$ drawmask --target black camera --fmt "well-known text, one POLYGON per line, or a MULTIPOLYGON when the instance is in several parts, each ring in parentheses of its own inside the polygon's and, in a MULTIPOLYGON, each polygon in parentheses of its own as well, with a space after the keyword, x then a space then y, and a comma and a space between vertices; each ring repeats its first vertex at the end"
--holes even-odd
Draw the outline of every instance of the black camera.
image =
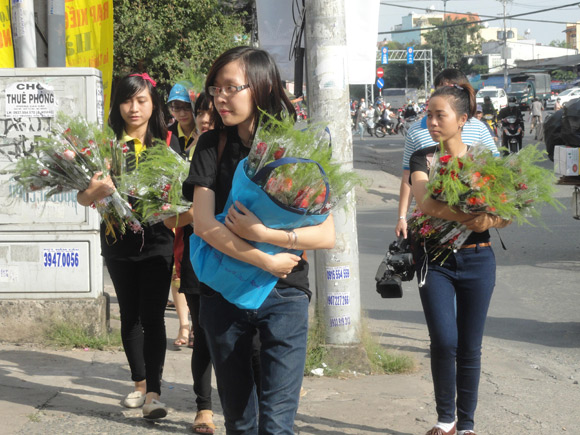
POLYGON ((375 278, 377 282, 376 289, 382 298, 402 298, 402 281, 409 281, 413 279, 415 271, 413 257, 409 240, 400 238, 398 240, 391 243, 385 255, 378 268, 375 278))

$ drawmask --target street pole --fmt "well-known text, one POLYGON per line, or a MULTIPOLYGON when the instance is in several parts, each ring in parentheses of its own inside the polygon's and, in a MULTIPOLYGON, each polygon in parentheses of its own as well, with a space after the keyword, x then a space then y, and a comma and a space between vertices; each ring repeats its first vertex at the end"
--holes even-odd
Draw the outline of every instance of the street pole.
POLYGON ((11 0, 12 8, 12 25, 15 68, 37 68, 37 56, 34 11, 34 4, 33 0, 11 0))
POLYGON ((48 0, 47 7, 48 54, 48 67, 66 67, 65 25, 65 0, 48 0))
MULTIPOLYGON (((353 153, 350 120, 344 0, 308 0, 306 4, 306 18, 305 33, 307 64, 306 70, 309 108, 309 120, 313 123, 327 125, 330 131, 332 143, 332 156, 347 170, 353 170, 353 153)), ((333 211, 336 234, 335 249, 315 251, 316 288, 320 314, 324 317, 322 323, 325 327, 327 345, 352 345, 360 343, 360 284, 355 199, 353 190, 348 194, 345 206, 333 211)))
POLYGON ((503 46, 504 68, 504 88, 507 92, 508 87, 508 83, 507 60, 507 39, 506 16, 506 0, 503 0, 503 46))
POLYGON ((446 6, 447 0, 444 0, 444 15, 443 19, 444 41, 444 69, 448 68, 447 67, 447 40, 446 21, 446 6))

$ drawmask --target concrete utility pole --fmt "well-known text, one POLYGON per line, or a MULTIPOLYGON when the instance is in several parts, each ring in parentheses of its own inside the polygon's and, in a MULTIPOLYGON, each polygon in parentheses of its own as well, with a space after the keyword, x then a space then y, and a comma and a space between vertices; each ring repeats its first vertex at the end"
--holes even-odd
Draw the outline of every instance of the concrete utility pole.
POLYGON ((503 6, 503 50, 504 68, 503 72, 504 78, 504 88, 507 93, 508 87, 508 73, 507 68, 508 70, 507 62, 508 56, 507 39, 506 16, 506 6, 507 0, 502 0, 503 6))
POLYGON ((36 42, 34 12, 34 4, 33 0, 11 0, 12 8, 12 25, 15 65, 18 68, 37 68, 37 63, 36 42))
MULTIPOLYGON (((340 162, 346 170, 353 170, 353 157, 349 100, 344 0, 308 0, 306 4, 306 18, 305 35, 307 63, 306 69, 309 111, 309 119, 314 123, 325 123, 331 132, 333 158, 340 162)), ((315 251, 316 265, 317 301, 323 314, 326 331, 326 343, 342 345, 360 343, 360 284, 355 201, 353 191, 348 196, 346 207, 333 212, 336 226, 336 244, 333 250, 315 251)))
POLYGON ((446 15, 446 6, 447 0, 443 0, 444 4, 443 28, 444 34, 444 69, 448 68, 447 67, 447 34, 446 19, 445 21, 446 15))
POLYGON ((48 0, 47 7, 47 19, 48 41, 48 67, 66 67, 65 25, 65 0, 48 0))

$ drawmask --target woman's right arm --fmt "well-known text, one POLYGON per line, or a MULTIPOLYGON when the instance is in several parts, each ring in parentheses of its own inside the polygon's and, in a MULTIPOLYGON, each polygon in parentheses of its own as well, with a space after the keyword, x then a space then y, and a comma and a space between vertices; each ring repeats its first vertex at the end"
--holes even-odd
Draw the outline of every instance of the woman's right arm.
POLYGON ((281 253, 273 255, 268 254, 254 247, 234 234, 224 225, 215 219, 214 213, 215 207, 215 195, 212 189, 195 185, 193 198, 194 216, 194 232, 206 242, 219 251, 231 257, 260 268, 280 278, 285 278, 300 261, 300 257, 290 253, 281 253))
POLYGON ((111 195, 116 190, 113 182, 110 176, 108 176, 103 179, 98 179, 102 176, 102 172, 97 172, 92 177, 86 190, 78 192, 77 197, 78 203, 84 206, 88 206, 97 201, 101 200, 106 197, 111 195))

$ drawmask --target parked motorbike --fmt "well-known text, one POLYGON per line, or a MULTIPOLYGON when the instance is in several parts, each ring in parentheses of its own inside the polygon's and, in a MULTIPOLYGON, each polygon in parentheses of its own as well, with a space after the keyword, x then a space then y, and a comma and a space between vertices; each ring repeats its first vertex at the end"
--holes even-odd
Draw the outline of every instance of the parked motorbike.
POLYGON ((515 153, 520 151, 522 147, 522 142, 524 133, 523 129, 516 116, 509 116, 501 120, 502 126, 502 146, 508 149, 510 153, 515 153))

